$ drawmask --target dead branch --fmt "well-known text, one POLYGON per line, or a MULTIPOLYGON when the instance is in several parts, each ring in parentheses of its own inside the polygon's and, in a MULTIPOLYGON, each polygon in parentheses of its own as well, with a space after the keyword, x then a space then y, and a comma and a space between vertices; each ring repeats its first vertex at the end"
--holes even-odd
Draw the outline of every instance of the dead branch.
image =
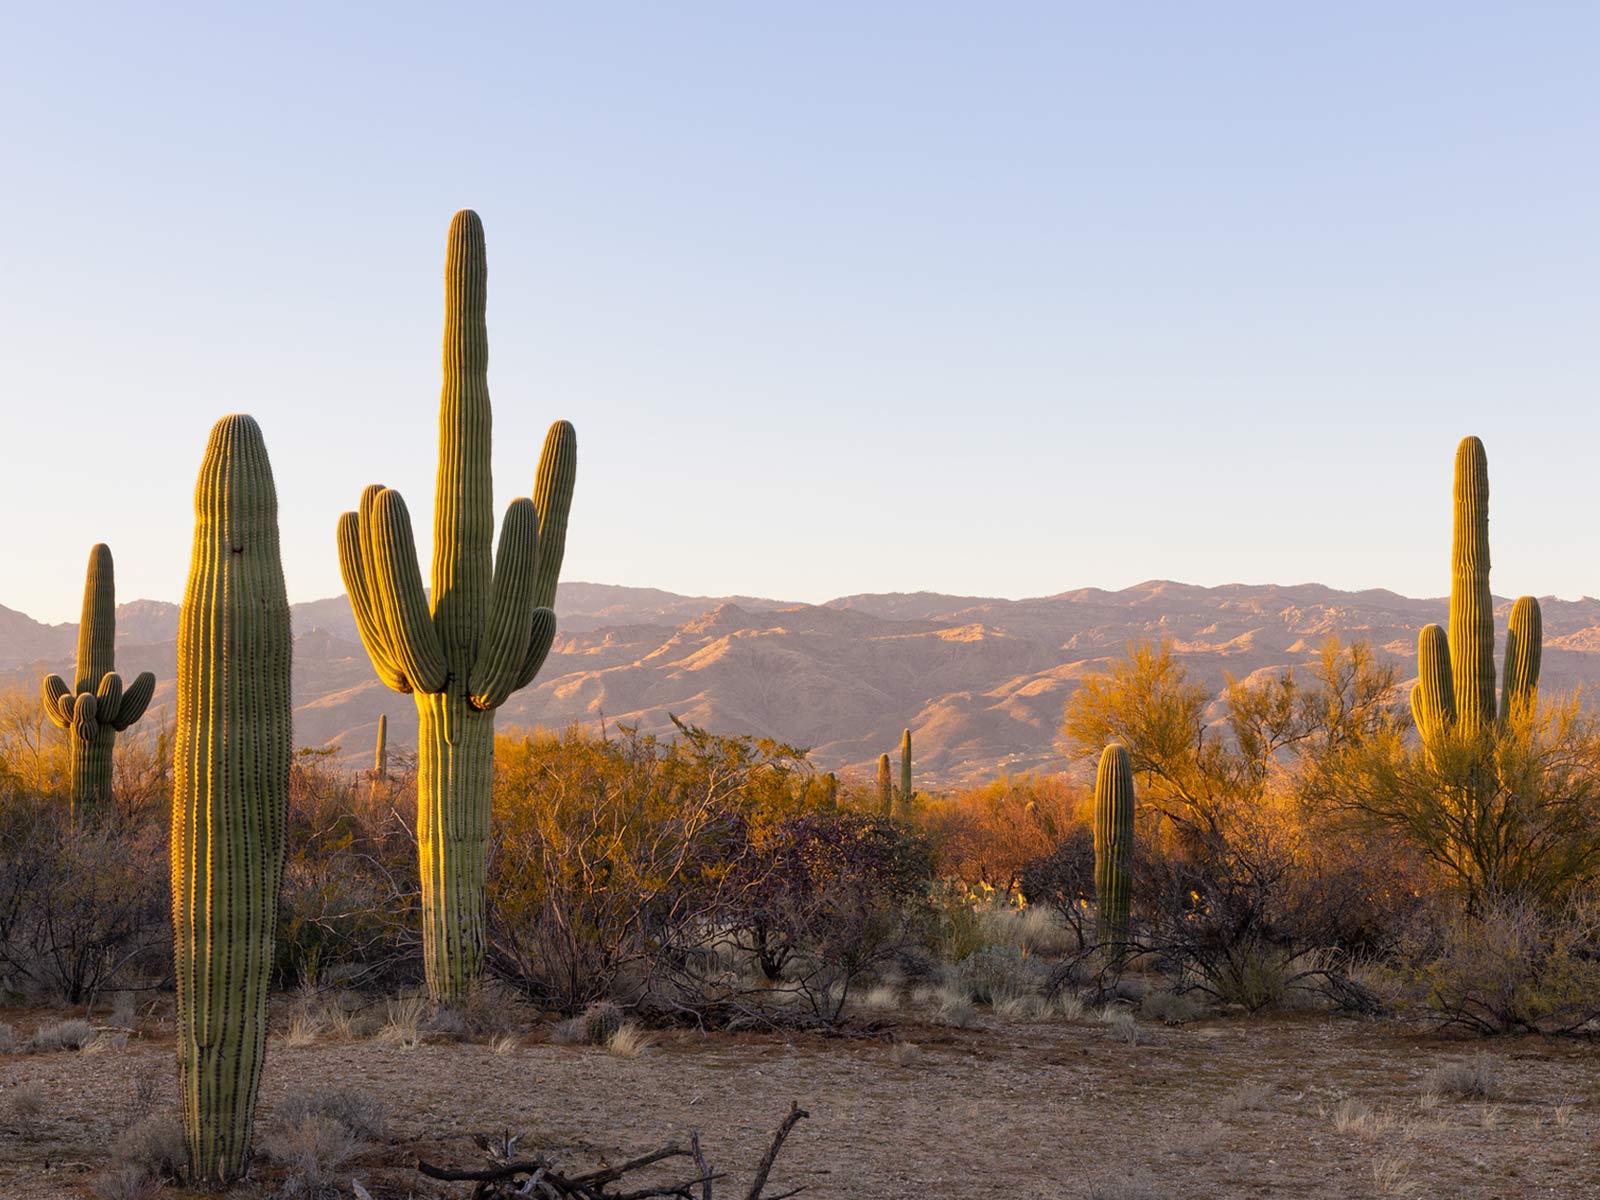
POLYGON ((760 1200, 769 1175, 784 1142, 793 1127, 801 1120, 809 1117, 809 1113, 801 1109, 797 1102, 792 1102, 790 1111, 774 1133, 771 1143, 758 1168, 756 1175, 746 1196, 746 1200, 760 1200))

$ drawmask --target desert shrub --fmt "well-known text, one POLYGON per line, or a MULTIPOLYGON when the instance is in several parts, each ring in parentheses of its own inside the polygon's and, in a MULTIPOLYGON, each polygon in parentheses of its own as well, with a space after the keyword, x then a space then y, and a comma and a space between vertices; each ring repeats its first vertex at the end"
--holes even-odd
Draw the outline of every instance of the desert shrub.
POLYGON ((789 747, 745 738, 716 738, 684 725, 671 742, 626 730, 617 736, 595 736, 576 731, 498 742, 495 826, 490 872, 490 963, 500 979, 542 1006, 574 1013, 596 999, 616 996, 632 1006, 690 1010, 703 1003, 714 958, 708 951, 745 878, 736 868, 752 850, 752 832, 802 801, 810 775, 801 756, 789 747))
POLYGON ((1441 1025, 1460 1027, 1484 1034, 1515 1032, 1573 1032, 1600 1018, 1600 907, 1591 901, 1574 900, 1552 911, 1525 899, 1501 898, 1485 901, 1478 912, 1463 911, 1443 927, 1429 945, 1418 946, 1409 976, 1429 1011, 1441 1025))
POLYGON ((1500 1095, 1501 1088, 1491 1060, 1487 1054, 1480 1053, 1469 1059, 1442 1063, 1426 1072, 1422 1082, 1423 1090, 1427 1096, 1452 1096, 1465 1099, 1494 1100, 1500 1095))
POLYGON ((1170 1024, 1177 1024, 1196 1019, 1205 1013, 1205 1005, 1192 994, 1170 989, 1152 989, 1140 999, 1140 1010, 1145 1016, 1170 1024))
POLYGON ((284 1166, 286 1173, 278 1195, 295 1200, 333 1200, 341 1194, 336 1182, 336 1172, 359 1151, 359 1142, 339 1120, 308 1112, 295 1121, 273 1121, 263 1139, 263 1148, 268 1156, 284 1166))
POLYGON ((164 1188, 164 1183, 133 1166, 112 1166, 98 1173, 91 1181, 89 1186, 91 1195, 97 1200, 154 1200, 164 1188))
POLYGON ((182 1128, 178 1122, 166 1116, 150 1116, 139 1120, 121 1132, 113 1146, 112 1168, 123 1174, 134 1173, 151 1180, 178 1182, 187 1168, 187 1149, 182 1128))
POLYGON ((1080 824, 1071 828, 1049 853, 1028 861, 1020 872, 1018 888, 1030 907, 1042 907, 1054 913, 1075 935, 1081 945, 1092 924, 1092 905, 1095 899, 1095 861, 1092 829, 1080 824))
POLYGON ((170 961, 170 901, 165 827, 134 824, 110 812, 96 825, 74 829, 68 811, 58 804, 14 797, 0 808, 0 966, 14 991, 63 998, 72 1003, 92 1002, 100 992, 139 976, 167 974, 170 961))
POLYGON ((310 1117, 323 1118, 335 1122, 353 1138, 366 1141, 380 1141, 387 1135, 388 1107, 378 1098, 362 1089, 344 1087, 311 1091, 294 1091, 287 1094, 274 1113, 274 1120, 288 1127, 300 1126, 310 1117))
POLYGON ((28 1042, 28 1049, 35 1052, 46 1052, 75 1051, 83 1049, 96 1036, 93 1027, 87 1020, 74 1018, 41 1027, 28 1042))
POLYGON ((6 1102, 7 1116, 12 1127, 23 1137, 31 1138, 37 1135, 42 1118, 46 1110, 46 1099, 44 1091, 38 1084, 24 1083, 12 1088, 6 1102))
POLYGON ((397 757, 392 777, 381 785, 329 766, 327 750, 300 750, 290 776, 288 853, 283 878, 276 946, 275 974, 280 983, 314 986, 333 978, 350 985, 394 985, 414 981, 419 975, 417 920, 420 892, 415 838, 400 812, 414 788, 414 776, 397 757))
POLYGON ((994 1004, 1016 997, 1037 995, 1048 985, 1050 972, 1040 961, 1011 946, 988 946, 967 957, 956 968, 955 979, 974 1002, 994 1004))
POLYGON ((1079 820, 1078 815, 1084 800, 1084 790, 1061 777, 1026 775, 1015 777, 1003 775, 983 786, 950 793, 927 807, 918 820, 935 848, 938 875, 995 893, 1005 900, 1015 893, 1024 865, 1047 855, 1079 820))

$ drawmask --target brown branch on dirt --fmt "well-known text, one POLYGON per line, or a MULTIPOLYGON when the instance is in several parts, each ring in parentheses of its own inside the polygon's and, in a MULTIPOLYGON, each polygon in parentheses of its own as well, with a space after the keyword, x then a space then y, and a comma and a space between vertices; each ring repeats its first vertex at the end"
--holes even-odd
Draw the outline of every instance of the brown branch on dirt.
MULTIPOLYGON (((695 1200, 698 1187, 698 1200, 712 1200, 714 1180, 725 1177, 711 1168, 701 1148, 698 1131, 691 1132, 689 1150, 674 1143, 616 1165, 569 1177, 556 1172, 554 1162, 542 1156, 518 1161, 499 1161, 482 1168, 448 1168, 417 1160, 416 1169, 427 1178, 447 1182, 474 1182, 473 1200, 530 1196, 555 1200, 695 1200), (631 1173, 674 1158, 692 1158, 698 1173, 692 1178, 664 1184, 654 1184, 627 1191, 606 1190, 631 1173)), ((774 1133, 744 1200, 763 1200, 764 1190, 783 1143, 797 1123, 810 1115, 795 1102, 774 1133)), ((487 1139, 478 1139, 494 1158, 504 1158, 516 1141, 508 1136, 496 1147, 487 1139)), ((766 1200, 784 1200, 804 1189, 796 1188, 766 1200)))

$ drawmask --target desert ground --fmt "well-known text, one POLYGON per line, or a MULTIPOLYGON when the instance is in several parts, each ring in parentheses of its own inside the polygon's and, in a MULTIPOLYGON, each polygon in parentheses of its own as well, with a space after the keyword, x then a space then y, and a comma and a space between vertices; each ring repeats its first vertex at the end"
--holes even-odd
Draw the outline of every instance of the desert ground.
MULTIPOLYGON (((1090 1018, 1002 1021, 987 1014, 971 1029, 902 1021, 867 1037, 659 1032, 637 1057, 617 1057, 598 1047, 553 1045, 542 1028, 487 1044, 426 1040, 408 1049, 378 1039, 272 1038, 257 1125, 265 1130, 291 1090, 362 1088, 388 1107, 388 1129, 337 1172, 342 1196, 356 1180, 375 1198, 467 1196, 471 1185, 425 1181, 413 1168, 417 1159, 457 1166, 484 1165, 472 1133, 522 1132, 519 1153, 544 1150, 574 1169, 612 1163, 699 1131, 710 1162, 728 1178, 716 1195, 739 1195, 791 1100, 809 1111, 783 1148, 768 1194, 803 1186, 808 1197, 1160 1200, 1179 1197, 1366 1198, 1383 1195, 1466 1198, 1600 1197, 1600 1046, 1586 1039, 1450 1039, 1398 1022, 1308 1014, 1211 1018, 1173 1026, 1140 1019, 1134 1045, 1126 1028, 1090 1018), (1450 1062, 1484 1065, 1495 1080, 1492 1098, 1429 1092, 1427 1074, 1450 1062)), ((13 1200, 89 1195, 122 1130, 148 1112, 172 1111, 176 1082, 170 1026, 150 1017, 129 1037, 105 1036, 89 1050, 0 1056, 0 1194, 13 1200), (44 1101, 19 1119, 18 1093, 44 1101)), ((277 1195, 284 1172, 263 1154, 241 1197, 277 1195)), ((60 1012, 0 1009, 21 1040, 60 1012)))

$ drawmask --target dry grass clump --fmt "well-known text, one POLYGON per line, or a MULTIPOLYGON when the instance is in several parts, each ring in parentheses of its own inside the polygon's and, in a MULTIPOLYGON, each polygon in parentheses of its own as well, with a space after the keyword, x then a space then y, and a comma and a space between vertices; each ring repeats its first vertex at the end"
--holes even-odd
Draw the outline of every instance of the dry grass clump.
POLYGON ((422 1023, 426 1014, 427 1002, 421 995, 409 995, 390 999, 386 1002, 384 1020, 375 1034, 376 1040, 404 1049, 413 1049, 420 1045, 422 1040, 422 1023))
POLYGON ((889 1051, 890 1061, 897 1066, 906 1067, 917 1065, 923 1060, 923 1052, 916 1044, 904 1041, 896 1041, 891 1044, 889 1051))
POLYGON ((1041 904, 1023 908, 989 903, 976 906, 975 911, 980 936, 986 944, 1012 947, 1028 955, 1059 957, 1075 952, 1080 948, 1077 936, 1053 911, 1041 904))
POLYGON ((1365 1137, 1378 1137, 1394 1129, 1397 1123, 1393 1115, 1376 1109, 1365 1102, 1355 1098, 1345 1098, 1330 1110, 1324 1108, 1323 1114, 1331 1123, 1336 1132, 1365 1137))
POLYGON ((1097 1014, 1097 1019, 1108 1027, 1111 1036, 1131 1046, 1137 1046, 1146 1040, 1132 1011, 1126 1008, 1114 1005, 1108 1005, 1097 1014))
POLYGON ((29 1042, 26 1048, 33 1052, 56 1052, 81 1050, 94 1036, 95 1032, 91 1024, 86 1020, 74 1018, 40 1028, 29 1042))
POLYGON ((138 1121, 123 1131, 114 1145, 111 1158, 111 1171, 120 1174, 136 1172, 158 1183, 179 1181, 187 1166, 187 1149, 181 1125, 170 1117, 152 1116, 138 1121))
POLYGON ((491 1043, 491 1049, 494 1054, 501 1055, 510 1053, 517 1049, 520 1043, 519 1037, 513 1033, 505 1033, 495 1037, 491 1043))
POLYGON ((1270 1108, 1274 1090, 1268 1085, 1258 1081, 1248 1080, 1241 1083, 1231 1091, 1219 1098, 1215 1105, 1215 1111, 1222 1115, 1235 1115, 1239 1113, 1251 1111, 1262 1111, 1270 1108))
POLYGON ((95 1176, 89 1184, 90 1193, 97 1200, 152 1200, 164 1190, 165 1184, 132 1166, 111 1167, 95 1176))
POLYGON ((43 1089, 38 1084, 24 1083, 13 1088, 6 1104, 8 1122, 19 1135, 30 1140, 37 1135, 46 1106, 46 1098, 43 1089))
POLYGON ((551 1043, 563 1045, 587 1045, 608 1046, 613 1038, 624 1026, 623 1010, 612 1001, 594 1001, 581 1014, 558 1023, 551 1032, 551 1043))
POLYGON ((1145 993, 1140 1000, 1140 1010, 1146 1017, 1168 1024, 1181 1024, 1198 1018, 1204 1014, 1205 1008, 1202 1002, 1191 994, 1165 989, 1154 989, 1145 993))
POLYGON ((1501 1089, 1491 1058, 1485 1053, 1479 1053, 1469 1060, 1458 1060, 1440 1064, 1427 1072, 1422 1080, 1425 1095, 1436 1098, 1450 1096, 1466 1099, 1491 1100, 1500 1096, 1501 1089))
POLYGON ((654 1040, 633 1022, 624 1022, 604 1042, 606 1053, 614 1057, 625 1058, 636 1058, 652 1045, 654 1040))
POLYGON ((307 1114, 296 1123, 275 1122, 263 1140, 263 1148, 268 1156, 285 1166, 286 1174, 278 1195, 296 1200, 331 1200, 341 1194, 335 1182, 335 1173, 359 1151, 359 1143, 339 1121, 326 1116, 307 1114))
POLYGON ((1410 1194, 1416 1186, 1411 1179, 1409 1162, 1396 1151, 1389 1151, 1372 1160, 1371 1169, 1375 1194, 1382 1196, 1405 1196, 1410 1194))
POLYGON ((898 988, 891 984, 881 983, 869 988, 857 995, 856 1002, 862 1009, 873 1011, 886 1011, 896 1009, 900 1002, 900 993, 898 988))
POLYGON ((290 1025, 284 1036, 285 1044, 296 1047, 302 1047, 314 1044, 323 1030, 323 1022, 314 1014, 307 1011, 297 1011, 291 1016, 290 1025))

